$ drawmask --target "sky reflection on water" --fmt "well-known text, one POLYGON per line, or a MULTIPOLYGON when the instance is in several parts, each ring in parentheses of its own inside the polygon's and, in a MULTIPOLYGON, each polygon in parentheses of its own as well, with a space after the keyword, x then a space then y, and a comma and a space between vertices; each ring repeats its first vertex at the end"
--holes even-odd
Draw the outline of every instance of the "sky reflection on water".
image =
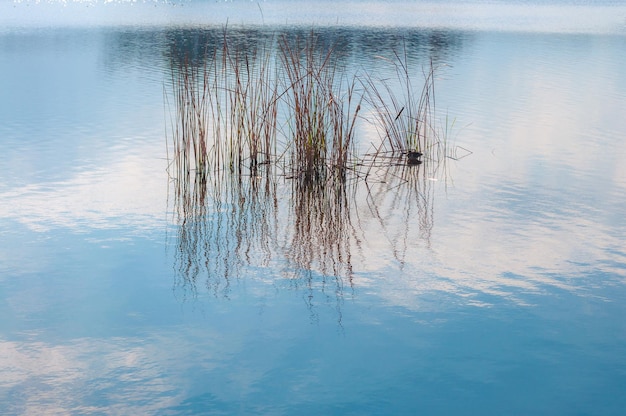
MULTIPOLYGON (((347 67, 387 72, 384 60, 374 59, 404 38, 416 67, 431 57, 443 65, 436 85, 438 116, 456 120, 450 138, 472 154, 435 171, 432 165, 377 169, 370 183, 342 189, 300 188, 291 181, 263 176, 201 188, 177 188, 166 173, 164 91, 175 44, 199 42, 221 34, 221 23, 209 28, 158 27, 165 23, 198 19, 194 14, 148 16, 137 26, 123 26, 150 6, 161 14, 166 5, 142 4, 117 27, 109 26, 119 12, 96 17, 106 5, 92 5, 81 24, 57 7, 58 23, 46 13, 50 5, 16 4, 17 14, 4 14, 0 5, 0 149, 0 407, 10 414, 74 413, 213 414, 620 414, 625 407, 626 332, 625 171, 626 50, 623 7, 597 8, 572 35, 570 28, 589 14, 585 8, 546 6, 525 9, 526 16, 551 10, 579 14, 569 22, 551 22, 551 13, 534 28, 510 21, 489 23, 502 10, 515 14, 520 5, 494 8, 468 31, 454 19, 458 10, 486 11, 469 3, 444 3, 426 15, 444 29, 341 27, 319 28, 328 41, 339 39, 347 67), (507 33, 490 31, 507 23, 507 33), (38 7, 32 18, 20 13, 38 7)), ((265 23, 283 18, 268 1, 262 4, 265 23)), ((375 128, 363 122, 358 133, 367 142, 375 139, 375 128)), ((247 36, 264 36, 267 28, 241 28, 247 36)), ((259 6, 254 5, 250 19, 258 19, 259 6)), ((305 33, 310 27, 280 30, 305 33)), ((414 26, 434 27, 417 19, 414 26)))

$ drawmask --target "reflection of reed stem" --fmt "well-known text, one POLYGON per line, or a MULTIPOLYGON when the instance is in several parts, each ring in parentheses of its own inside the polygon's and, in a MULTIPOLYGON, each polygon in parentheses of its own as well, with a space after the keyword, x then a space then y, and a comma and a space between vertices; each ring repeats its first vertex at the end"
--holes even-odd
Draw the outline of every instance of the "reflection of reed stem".
POLYGON ((317 270, 322 277, 322 284, 329 275, 335 279, 334 292, 342 294, 344 278, 352 282, 352 248, 357 243, 356 232, 351 220, 350 199, 346 191, 347 185, 340 181, 317 183, 304 180, 292 181, 292 187, 280 187, 270 165, 264 165, 255 177, 226 173, 218 180, 204 180, 197 176, 195 182, 175 181, 175 209, 178 232, 175 266, 179 287, 189 289, 195 293, 200 276, 206 276, 206 285, 212 292, 227 295, 230 279, 241 275, 243 266, 268 266, 274 259, 288 261, 283 267, 286 273, 297 280, 304 278, 310 271, 317 270), (278 194, 289 190, 290 198, 280 198, 278 194))
POLYGON ((275 208, 277 203, 276 197, 275 183, 269 179, 272 175, 266 172, 265 176, 243 177, 226 173, 218 180, 204 180, 197 175, 194 182, 178 182, 175 191, 175 210, 178 229, 176 264, 175 268, 180 279, 179 286, 196 288, 199 275, 206 275, 206 286, 216 293, 222 291, 227 294, 230 278, 239 277, 242 267, 256 261, 258 254, 262 255, 260 264, 267 264, 271 258, 271 248, 276 228, 275 208))
POLYGON ((412 166, 400 164, 392 168, 384 170, 383 176, 379 178, 379 182, 368 185, 368 195, 367 199, 369 212, 376 219, 392 249, 394 257, 404 266, 407 249, 417 241, 424 241, 429 247, 434 221, 434 205, 433 172, 428 170, 425 165, 412 166))
POLYGON ((351 247, 353 232, 350 216, 349 201, 346 194, 346 185, 341 182, 334 182, 323 184, 316 184, 306 181, 294 181, 290 206, 293 217, 293 228, 290 243, 286 248, 285 253, 290 262, 298 269, 306 270, 317 269, 324 275, 352 278, 351 247))

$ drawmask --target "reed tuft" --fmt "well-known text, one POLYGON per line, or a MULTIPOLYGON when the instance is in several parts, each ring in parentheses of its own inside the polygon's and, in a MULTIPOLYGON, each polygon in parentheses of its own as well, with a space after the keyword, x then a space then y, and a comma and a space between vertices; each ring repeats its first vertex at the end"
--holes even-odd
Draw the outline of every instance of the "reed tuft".
POLYGON ((366 179, 368 174, 363 175, 355 168, 378 163, 383 157, 400 158, 408 165, 419 165, 425 160, 439 160, 445 141, 438 141, 435 126, 435 69, 432 62, 423 72, 424 82, 418 89, 414 84, 415 72, 409 67, 406 50, 395 52, 390 60, 398 78, 391 81, 377 78, 372 74, 348 76, 337 59, 334 46, 324 46, 313 33, 305 37, 272 37, 252 46, 234 42, 225 29, 221 44, 205 52, 203 62, 199 64, 186 57, 172 67, 172 92, 174 112, 171 116, 170 172, 177 178, 188 177, 193 172, 201 177, 227 171, 255 175, 260 165, 269 164, 279 165, 287 178, 295 178, 322 183, 328 180, 345 180, 349 172, 366 179), (375 125, 380 137, 374 153, 359 160, 356 150, 358 123, 364 119, 375 125), (362 114, 370 114, 373 120, 367 120, 362 114))

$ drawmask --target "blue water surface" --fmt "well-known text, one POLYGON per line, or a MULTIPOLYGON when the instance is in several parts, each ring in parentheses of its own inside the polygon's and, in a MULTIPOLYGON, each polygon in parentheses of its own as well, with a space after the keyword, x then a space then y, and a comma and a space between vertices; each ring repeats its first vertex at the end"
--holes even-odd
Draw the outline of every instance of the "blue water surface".
MULTIPOLYGON (((19 1, 0 4, 0 413, 5 414, 177 414, 350 415, 403 414, 550 415, 621 415, 626 407, 626 152, 626 8, 618 2, 333 2, 267 2, 51 2, 19 1), (394 50, 406 50, 418 84, 426 64, 436 62, 437 129, 449 141, 444 161, 409 169, 380 168, 346 192, 332 188, 310 200, 285 178, 249 177, 200 192, 180 190, 168 171, 170 67, 181 44, 197 51, 223 34, 224 25, 249 43, 276 34, 295 36, 312 32, 337 44, 347 71, 375 73, 388 80, 395 72, 388 64, 394 50), (182 203, 191 195, 196 204, 182 203)), ((365 120, 357 129, 364 153, 377 136, 376 129, 365 120)))

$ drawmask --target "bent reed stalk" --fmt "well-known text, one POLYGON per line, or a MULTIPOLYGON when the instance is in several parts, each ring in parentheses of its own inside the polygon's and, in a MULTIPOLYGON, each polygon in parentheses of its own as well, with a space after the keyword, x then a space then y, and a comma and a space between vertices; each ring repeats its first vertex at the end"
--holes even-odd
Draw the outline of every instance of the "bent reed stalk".
POLYGON ((172 66, 173 113, 170 174, 178 178, 189 177, 192 172, 202 177, 227 170, 241 174, 257 175, 259 165, 270 164, 279 167, 287 178, 318 182, 334 179, 345 180, 348 172, 367 178, 357 169, 388 155, 413 157, 424 154, 434 160, 438 152, 433 152, 439 143, 434 127, 434 68, 431 61, 421 92, 415 91, 405 49, 402 54, 394 51, 394 65, 402 94, 396 94, 390 83, 370 75, 348 77, 337 62, 334 47, 322 47, 313 33, 303 39, 283 37, 264 41, 252 48, 234 47, 225 29, 221 46, 205 52, 206 60, 195 66, 187 56, 172 66), (360 160, 356 153, 356 126, 359 120, 369 121, 376 126, 380 139, 374 153, 360 160), (369 104, 373 120, 364 120, 360 106, 369 104))

